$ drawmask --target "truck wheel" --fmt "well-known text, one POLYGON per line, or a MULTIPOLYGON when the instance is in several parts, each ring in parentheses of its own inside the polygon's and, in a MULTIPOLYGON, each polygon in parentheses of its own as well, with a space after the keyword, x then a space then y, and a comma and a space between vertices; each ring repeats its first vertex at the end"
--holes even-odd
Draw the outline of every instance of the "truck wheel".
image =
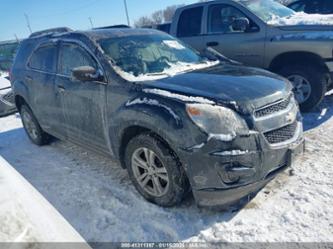
POLYGON ((23 125, 28 136, 31 141, 35 144, 40 146, 44 145, 49 144, 51 137, 51 136, 43 131, 34 115, 33 114, 31 110, 27 105, 23 105, 20 109, 20 113, 22 120, 23 125))
POLYGON ((298 102, 299 102, 301 110, 305 112, 309 111, 319 105, 323 99, 327 90, 327 80, 326 73, 322 70, 320 68, 309 65, 286 65, 279 73, 285 77, 293 84, 295 97, 298 102))
POLYGON ((125 162, 131 179, 138 192, 146 199, 151 202, 161 206, 168 207, 173 206, 181 202, 188 191, 189 184, 184 171, 179 161, 171 150, 154 135, 148 133, 144 133, 132 139, 127 146, 125 153, 125 162))

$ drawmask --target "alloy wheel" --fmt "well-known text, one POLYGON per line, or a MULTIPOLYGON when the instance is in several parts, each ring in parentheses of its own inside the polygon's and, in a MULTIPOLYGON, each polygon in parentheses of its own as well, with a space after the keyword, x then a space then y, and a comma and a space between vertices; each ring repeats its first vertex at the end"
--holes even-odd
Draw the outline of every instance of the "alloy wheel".
POLYGON ((34 122, 32 117, 28 112, 24 111, 22 114, 22 120, 25 128, 30 137, 34 139, 38 139, 38 130, 36 124, 34 122))
POLYGON ((167 170, 164 166, 162 162, 158 157, 155 152, 147 148, 142 147, 138 149, 133 153, 131 161, 131 166, 136 180, 143 190, 149 194, 155 197, 160 197, 166 194, 169 188, 169 182, 170 182, 167 170))
POLYGON ((292 75, 288 77, 288 80, 292 83, 294 88, 293 91, 295 95, 295 97, 299 104, 301 104, 307 101, 310 97, 312 92, 312 88, 310 82, 304 77, 300 75, 292 75))

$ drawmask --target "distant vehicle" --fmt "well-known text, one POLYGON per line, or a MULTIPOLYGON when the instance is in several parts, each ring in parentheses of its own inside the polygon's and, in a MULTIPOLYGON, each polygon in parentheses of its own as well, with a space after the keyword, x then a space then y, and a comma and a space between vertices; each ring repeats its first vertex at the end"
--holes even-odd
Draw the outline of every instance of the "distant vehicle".
POLYGON ((329 17, 325 18, 312 16, 305 20, 299 18, 294 11, 272 0, 241 0, 237 1, 227 0, 217 0, 189 5, 178 9, 175 14, 171 26, 170 34, 181 39, 199 51, 203 51, 208 47, 212 47, 229 58, 241 62, 246 65, 264 68, 277 73, 285 77, 293 83, 295 95, 303 111, 309 111, 318 105, 324 97, 326 92, 333 87, 333 44, 332 40, 333 19, 329 17), (325 25, 330 22, 332 25, 325 25))
POLYGON ((9 80, 8 74, 0 71, 0 117, 6 116, 8 115, 16 112, 16 108, 14 100, 14 96, 13 92, 11 88, 11 84, 9 80))
POLYGON ((297 12, 304 12, 310 14, 333 14, 333 1, 331 0, 301 0, 297 1, 294 1, 287 6, 297 12))
POLYGON ((162 206, 177 205, 191 189, 199 206, 214 206, 227 205, 256 192, 281 171, 289 166, 304 149, 303 129, 300 112, 292 92, 292 85, 283 78, 264 70, 236 65, 218 60, 218 55, 213 53, 205 57, 173 37, 157 30, 124 28, 113 28, 77 32, 65 32, 61 29, 53 34, 44 30, 45 35, 33 35, 28 39, 22 41, 12 69, 12 79, 16 105, 19 109, 26 132, 33 143, 43 145, 49 142, 50 135, 71 141, 119 160, 122 166, 128 170, 131 179, 138 192, 148 200, 162 206))
POLYGON ((9 115, 16 112, 16 109, 14 101, 14 95, 12 91, 11 86, 9 79, 9 72, 10 72, 14 56, 15 56, 19 43, 20 42, 14 41, 7 41, 3 42, 0 42, 0 117, 9 115))
POLYGON ((143 28, 150 28, 154 29, 159 30, 166 33, 170 33, 171 23, 165 23, 161 24, 147 25, 140 27, 143 28))

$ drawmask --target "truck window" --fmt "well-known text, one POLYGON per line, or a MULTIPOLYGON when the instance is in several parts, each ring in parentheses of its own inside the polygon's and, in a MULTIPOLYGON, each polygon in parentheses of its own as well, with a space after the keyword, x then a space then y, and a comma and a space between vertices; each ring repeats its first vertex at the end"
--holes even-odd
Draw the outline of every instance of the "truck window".
POLYGON ((53 73, 55 72, 55 60, 57 53, 57 49, 55 45, 45 45, 35 50, 35 51, 32 55, 28 64, 30 68, 46 72, 53 73))
MULTIPOLYGON (((208 33, 238 33, 241 31, 235 31, 232 27, 233 21, 237 18, 243 17, 248 18, 248 17, 244 15, 241 11, 236 8, 232 6, 223 4, 218 4, 220 5, 214 5, 210 6, 208 14, 208 33)), ((250 22, 250 26, 254 24, 250 22)))
POLYGON ((97 68, 97 64, 91 56, 82 48, 77 45, 73 44, 63 44, 60 51, 59 61, 59 65, 58 70, 60 75, 70 76, 73 69, 77 67, 84 66, 90 66, 96 68, 97 68))
POLYGON ((201 34, 201 27, 203 11, 203 7, 194 7, 196 8, 192 8, 184 10, 181 14, 179 19, 178 26, 177 36, 180 37, 185 37, 196 36, 201 34))

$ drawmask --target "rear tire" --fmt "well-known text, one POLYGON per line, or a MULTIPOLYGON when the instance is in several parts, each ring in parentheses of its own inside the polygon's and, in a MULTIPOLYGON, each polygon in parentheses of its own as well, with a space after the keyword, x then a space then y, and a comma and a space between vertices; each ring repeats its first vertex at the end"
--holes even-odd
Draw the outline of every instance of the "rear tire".
POLYGON ((38 122, 32 111, 26 104, 22 105, 20 109, 20 113, 22 120, 23 125, 28 136, 31 141, 35 144, 39 146, 46 145, 50 143, 51 137, 50 135, 43 131, 38 122))
POLYGON ((280 70, 279 74, 280 74, 290 80, 294 87, 295 96, 298 101, 300 105, 300 109, 304 112, 308 112, 317 106, 321 103, 327 91, 327 75, 324 70, 317 66, 307 65, 287 65, 280 70))
POLYGON ((188 192, 189 184, 184 171, 179 161, 172 151, 156 136, 149 133, 144 133, 132 139, 127 146, 125 153, 125 162, 131 179, 138 192, 148 201, 164 207, 170 207, 180 203, 188 192))

